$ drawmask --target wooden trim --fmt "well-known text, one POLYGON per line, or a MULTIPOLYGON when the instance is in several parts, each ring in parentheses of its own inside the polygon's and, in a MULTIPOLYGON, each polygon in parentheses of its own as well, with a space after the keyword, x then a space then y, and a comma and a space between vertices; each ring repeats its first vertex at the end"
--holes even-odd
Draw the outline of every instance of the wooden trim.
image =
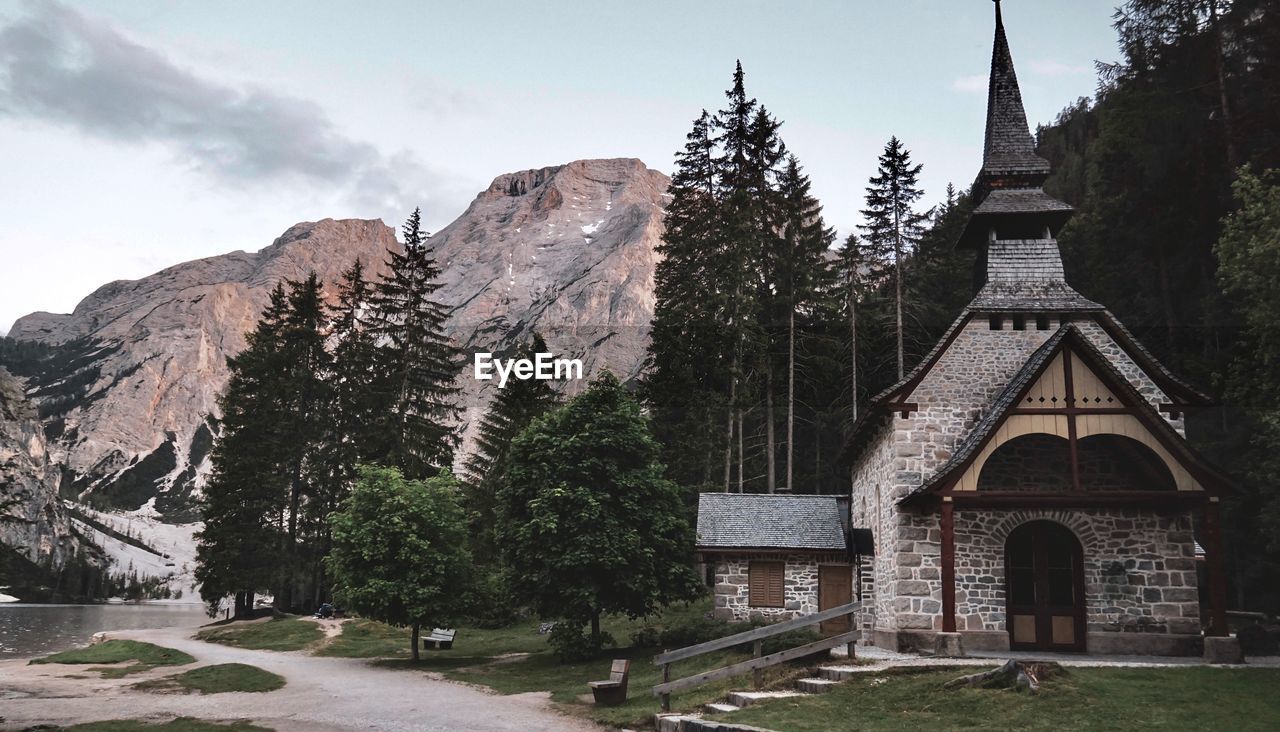
POLYGON ((848 551, 846 547, 821 549, 815 548, 789 548, 767 547, 696 547, 695 551, 700 554, 717 555, 741 555, 750 554, 783 556, 796 554, 805 555, 827 555, 847 557, 848 551))
POLYGON ((1140 507, 1161 510, 1184 510, 1204 503, 1209 497, 1205 492, 1198 491, 1071 492, 1065 493, 1055 493, 1008 491, 953 491, 943 495, 941 499, 951 498, 965 508, 1028 508, 1051 507, 1140 507))
POLYGON ((954 529, 954 502, 949 498, 944 498, 942 503, 941 526, 941 556, 942 566, 941 570, 942 596, 943 632, 956 633, 955 612, 955 552, 954 529))
POLYGON ((1132 341, 1125 331, 1112 322, 1115 316, 1106 311, 1093 314, 1093 319, 1115 343, 1119 345, 1125 352, 1164 393, 1171 397, 1181 397, 1180 405, 1184 409, 1189 406, 1212 406, 1213 400, 1198 393, 1192 388, 1172 380, 1163 367, 1154 357, 1143 353, 1132 341))
POLYGON ((1128 408, 1111 408, 1064 407, 1062 408, 1015 408, 1008 411, 1007 415, 1130 415, 1135 415, 1135 410, 1128 408))
POLYGON ((1077 415, 1073 412, 1076 405, 1074 390, 1072 350, 1068 347, 1064 347, 1061 352, 1064 375, 1065 401, 1068 407, 1072 409, 1073 413, 1067 415, 1068 438, 1070 461, 1070 476, 1072 488, 1077 493, 1081 492, 1078 446, 1077 423, 1077 415))
POLYGON ((1206 540, 1206 553, 1210 607, 1210 624, 1207 635, 1226 637, 1229 633, 1226 615, 1226 594, 1225 569, 1222 540, 1220 506, 1215 497, 1206 504, 1204 513, 1206 540))

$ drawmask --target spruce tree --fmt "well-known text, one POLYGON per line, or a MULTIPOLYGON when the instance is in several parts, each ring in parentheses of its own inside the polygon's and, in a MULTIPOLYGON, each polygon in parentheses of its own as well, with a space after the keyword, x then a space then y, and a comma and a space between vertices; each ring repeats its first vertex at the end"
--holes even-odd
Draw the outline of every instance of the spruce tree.
POLYGON ((432 297, 440 287, 439 270, 427 246, 428 234, 422 230, 420 210, 416 208, 403 227, 403 250, 389 250, 386 276, 374 287, 370 327, 377 340, 375 391, 381 400, 380 435, 375 448, 381 459, 400 468, 407 479, 421 478, 451 466, 457 437, 451 423, 461 411, 455 404, 459 388, 454 384, 461 364, 461 353, 450 343, 444 329, 449 313, 447 308, 432 297))
MULTIPOLYGON (((535 379, 512 379, 503 387, 498 389, 490 404, 488 411, 479 426, 475 449, 466 461, 464 473, 466 505, 470 513, 473 554, 479 562, 489 562, 496 558, 493 538, 496 500, 506 475, 506 457, 513 440, 537 418, 555 406, 558 400, 557 394, 547 381, 535 379)), ((532 359, 538 353, 548 352, 542 337, 535 333, 530 343, 517 350, 513 357, 532 359)))
POLYGON ((211 453, 212 471, 202 497, 203 526, 197 534, 196 579, 212 616, 225 595, 235 595, 235 616, 242 617, 252 610, 254 593, 270 588, 277 577, 280 508, 287 488, 287 475, 281 469, 274 449, 287 411, 278 382, 284 368, 283 341, 289 300, 282 284, 277 284, 255 330, 248 334, 246 348, 227 361, 231 377, 221 398, 220 436, 211 453))
POLYGON ((895 136, 888 142, 879 158, 877 175, 871 178, 866 189, 866 208, 861 211, 866 223, 860 227, 865 233, 870 252, 880 266, 891 271, 894 293, 897 378, 901 379, 904 374, 904 326, 903 313, 905 260, 911 255, 922 233, 927 215, 916 210, 915 204, 924 194, 918 187, 918 177, 923 165, 912 165, 909 152, 895 136))

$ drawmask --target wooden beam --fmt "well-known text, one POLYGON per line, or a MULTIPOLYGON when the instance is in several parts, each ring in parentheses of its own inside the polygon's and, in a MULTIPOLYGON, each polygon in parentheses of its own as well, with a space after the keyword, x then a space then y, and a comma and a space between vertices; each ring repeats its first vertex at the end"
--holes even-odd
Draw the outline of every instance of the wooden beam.
POLYGON ((858 611, 861 602, 855 601, 816 613, 769 625, 658 655, 654 659, 654 665, 661 665, 736 646, 777 635, 792 630, 803 628, 858 611))
POLYGON ((943 497, 941 520, 941 557, 942 565, 941 572, 942 594, 943 632, 956 632, 955 613, 955 576, 954 503, 950 497, 943 497))
POLYGON ((1109 415, 1130 415, 1135 414, 1135 410, 1124 407, 1101 407, 1097 408, 1079 407, 1061 407, 1057 408, 1013 408, 1007 414, 1014 415, 1077 415, 1086 414, 1109 415))
POLYGON ((1221 527, 1220 505, 1217 498, 1213 496, 1206 505, 1204 514, 1205 522, 1207 563, 1210 607, 1210 623, 1208 634, 1214 636, 1229 636, 1226 614, 1226 584, 1221 527))
POLYGON ((1074 392, 1072 354, 1070 347, 1064 347, 1062 351, 1064 375, 1065 398, 1067 407, 1072 408, 1072 413, 1067 414, 1068 435, 1070 462, 1070 475, 1072 490, 1078 493, 1082 491, 1080 480, 1077 425, 1077 417, 1074 412, 1076 405, 1074 392))
POLYGON ((698 686, 713 681, 743 674, 753 670, 804 657, 845 644, 856 641, 860 631, 854 630, 804 645, 757 658, 753 658, 711 671, 653 686, 653 696, 659 696, 698 686))
POLYGON ((1022 491, 954 491, 942 498, 952 497, 956 503, 969 508, 979 508, 1116 507, 1137 507, 1173 511, 1196 507, 1208 499, 1209 495, 1202 491, 1168 491, 1063 492, 1053 493, 1022 491))

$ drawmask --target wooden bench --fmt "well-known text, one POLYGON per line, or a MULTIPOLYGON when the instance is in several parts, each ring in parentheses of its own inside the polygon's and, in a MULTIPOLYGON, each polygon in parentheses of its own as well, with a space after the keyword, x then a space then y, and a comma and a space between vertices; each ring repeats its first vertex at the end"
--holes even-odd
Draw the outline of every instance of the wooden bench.
POLYGON ((630 661, 623 659, 614 659, 611 666, 609 680, 595 681, 589 682, 589 686, 592 690, 596 704, 608 706, 618 706, 626 701, 630 661))
POLYGON ((439 650, 451 648, 457 631, 454 629, 446 629, 434 628, 430 634, 422 639, 424 651, 434 649, 439 650))

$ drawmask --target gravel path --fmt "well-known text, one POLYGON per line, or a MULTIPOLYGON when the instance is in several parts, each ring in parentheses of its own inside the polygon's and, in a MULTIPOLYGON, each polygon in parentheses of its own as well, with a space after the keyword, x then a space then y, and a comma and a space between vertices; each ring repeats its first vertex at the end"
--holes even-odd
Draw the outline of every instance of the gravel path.
POLYGON ((173 667, 157 669, 118 680, 99 679, 97 673, 83 673, 86 667, 54 664, 31 666, 23 659, 0 662, 0 730, 19 730, 35 724, 63 724, 112 719, 143 719, 164 721, 180 715, 213 720, 246 719, 283 732, 329 730, 554 730, 582 731, 602 729, 589 722, 555 712, 545 694, 495 695, 427 673, 379 668, 359 659, 314 657, 298 652, 253 651, 194 640, 191 628, 112 632, 109 637, 142 640, 185 651, 198 659, 195 666, 234 662, 251 664, 286 677, 287 686, 271 693, 171 694, 140 692, 128 688, 137 681, 176 673, 173 667))

